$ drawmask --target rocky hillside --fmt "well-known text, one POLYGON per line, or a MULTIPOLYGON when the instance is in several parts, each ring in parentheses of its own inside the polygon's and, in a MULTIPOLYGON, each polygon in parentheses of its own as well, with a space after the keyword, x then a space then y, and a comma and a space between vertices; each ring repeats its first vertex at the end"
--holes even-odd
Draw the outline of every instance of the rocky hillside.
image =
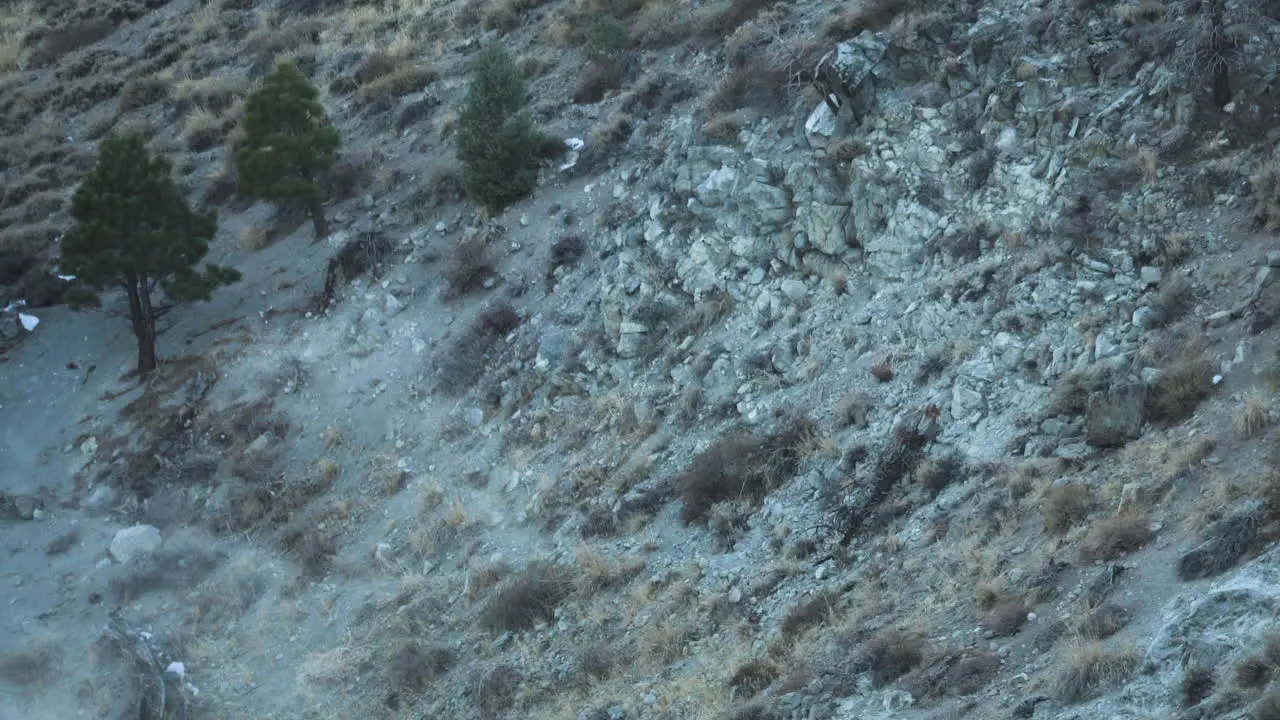
POLYGON ((1280 718, 1280 568, 1276 409, 1279 224, 1280 5, 1262 0, 972 2, 588 0, 153 0, 96 2, 0 2, 0 173, 0 329, 0 524, 8 614, 0 631, 0 717, 439 718, 1280 718), (143 384, 128 375, 133 348, 127 322, 59 307, 58 248, 70 195, 110 131, 143 128, 196 202, 218 208, 222 225, 210 259, 240 268, 244 281, 174 315, 159 344, 164 366, 143 384), (228 150, 247 93, 280 59, 294 60, 315 82, 345 144, 325 183, 334 235, 314 245, 306 218, 238 198, 228 150), (490 218, 467 200, 452 144, 473 55, 495 41, 514 54, 531 88, 534 123, 568 143, 545 165, 533 196, 490 218), (18 309, 42 321, 27 333, 12 318, 18 309))

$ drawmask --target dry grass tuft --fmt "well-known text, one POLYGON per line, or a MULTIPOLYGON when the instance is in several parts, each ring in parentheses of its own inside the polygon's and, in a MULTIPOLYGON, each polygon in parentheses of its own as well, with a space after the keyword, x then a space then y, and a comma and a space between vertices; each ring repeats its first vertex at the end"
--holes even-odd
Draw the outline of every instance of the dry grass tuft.
POLYGON ((1082 542, 1080 552, 1081 558, 1086 561, 1105 560, 1112 560, 1140 549, 1152 539, 1153 535, 1147 518, 1139 515, 1120 515, 1101 520, 1092 526, 1082 542))
POLYGON ((556 606, 569 595, 573 587, 570 573, 566 568, 547 562, 533 562, 521 573, 498 590, 482 613, 481 623, 490 631, 521 631, 531 629, 539 622, 549 622, 554 619, 556 606))
POLYGON ((1066 532, 1087 516, 1090 503, 1090 495, 1088 489, 1081 484, 1070 483, 1051 486, 1046 494, 1042 508, 1045 530, 1055 535, 1060 535, 1066 532))
POLYGON ((1243 397, 1238 407, 1234 418, 1237 431, 1244 438, 1256 437, 1270 424, 1268 396, 1257 390, 1249 390, 1243 397))
POLYGON ((1065 704, 1075 704, 1096 697, 1106 690, 1122 684, 1132 673, 1137 666, 1138 658, 1134 651, 1111 652, 1098 643, 1088 643, 1072 647, 1055 681, 1053 694, 1057 700, 1065 704))

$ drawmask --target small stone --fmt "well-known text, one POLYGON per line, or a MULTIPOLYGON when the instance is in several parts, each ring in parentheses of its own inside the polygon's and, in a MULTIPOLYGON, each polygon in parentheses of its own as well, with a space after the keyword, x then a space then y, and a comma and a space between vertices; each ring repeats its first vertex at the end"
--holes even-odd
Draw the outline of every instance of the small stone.
POLYGON ((1151 266, 1143 266, 1139 271, 1139 277, 1140 283, 1143 288, 1154 286, 1160 283, 1162 279, 1162 273, 1159 268, 1151 266))
POLYGON ((1271 267, 1280 267, 1280 250, 1268 251, 1266 255, 1267 265, 1271 267))

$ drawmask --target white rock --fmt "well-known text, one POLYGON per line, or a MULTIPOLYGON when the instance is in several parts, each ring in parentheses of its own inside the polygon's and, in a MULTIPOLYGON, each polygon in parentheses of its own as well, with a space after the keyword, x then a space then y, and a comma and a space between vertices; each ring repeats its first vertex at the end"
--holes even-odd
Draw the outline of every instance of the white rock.
POLYGON ((123 564, 127 564, 134 558, 154 552, 162 542, 159 530, 151 525, 140 524, 118 531, 111 542, 109 549, 110 554, 114 559, 123 564))

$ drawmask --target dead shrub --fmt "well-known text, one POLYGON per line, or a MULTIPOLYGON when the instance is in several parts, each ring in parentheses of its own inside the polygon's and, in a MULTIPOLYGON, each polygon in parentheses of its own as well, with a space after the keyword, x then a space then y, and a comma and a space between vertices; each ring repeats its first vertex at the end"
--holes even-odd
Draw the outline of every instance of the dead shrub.
POLYGON ((870 672, 873 683, 877 686, 883 686, 896 680, 920 665, 924 659, 924 638, 917 634, 908 634, 896 629, 886 629, 878 632, 864 645, 855 664, 856 667, 863 668, 870 672))
POLYGON ((1134 515, 1120 515, 1101 520, 1092 526, 1082 542, 1080 550, 1081 559, 1090 562, 1098 560, 1112 560, 1140 549, 1150 541, 1153 535, 1146 517, 1134 515))
POLYGON ((478 236, 461 240, 450 252, 448 264, 445 270, 445 281, 444 298, 454 299, 471 293, 483 287, 486 282, 494 277, 496 265, 491 255, 488 244, 484 238, 478 236))
POLYGON ((538 622, 549 622, 554 619, 556 606, 568 596, 573 586, 570 574, 566 568, 547 562, 533 562, 521 574, 507 583, 495 593, 482 613, 481 622, 488 630, 515 632, 532 629, 538 622))
POLYGON ((1269 425, 1269 404, 1267 396, 1258 390, 1251 390, 1245 394, 1236 409, 1234 423, 1240 436, 1247 439, 1258 435, 1269 425))
POLYGON ((321 577, 326 573, 337 554, 337 546, 338 532, 330 525, 326 525, 311 517, 304 517, 292 523, 283 530, 281 536, 281 545, 297 563, 305 576, 311 578, 321 577))
POLYGON ((576 664, 576 669, 579 675, 585 679, 598 682, 608 679, 616 669, 621 654, 617 647, 609 643, 599 643, 590 646, 580 655, 576 664))
POLYGON ((736 433, 722 437, 696 456, 678 482, 683 505, 681 518, 687 524, 704 521, 713 505, 723 501, 741 498, 757 504, 766 494, 779 486, 793 475, 810 446, 815 428, 813 420, 794 414, 774 433, 764 436, 736 433))
POLYGON ((1163 369, 1152 390, 1147 395, 1146 417, 1155 422, 1173 425, 1189 418, 1213 388, 1212 379, 1216 370, 1214 363, 1199 353, 1191 353, 1177 359, 1163 369))
POLYGON ((1098 643, 1088 643, 1073 648, 1069 653, 1055 680, 1053 694, 1058 701, 1068 705, 1082 702, 1096 697, 1106 690, 1119 686, 1131 675, 1137 665, 1137 655, 1131 651, 1111 652, 1098 643))
POLYGON ((29 57, 29 66, 33 68, 43 68, 69 53, 104 39, 114 31, 115 25, 107 18, 91 18, 74 22, 66 26, 49 31, 31 53, 29 57))
POLYGON ((824 24, 823 32, 826 37, 833 39, 846 39, 854 37, 864 30, 878 31, 885 28, 900 14, 912 7, 912 0, 861 0, 853 4, 845 6, 833 13, 824 24))
POLYGON ((1064 534, 1087 516, 1090 503, 1090 493, 1084 485, 1074 483, 1052 485, 1046 494, 1042 507, 1045 531, 1055 535, 1064 534))

